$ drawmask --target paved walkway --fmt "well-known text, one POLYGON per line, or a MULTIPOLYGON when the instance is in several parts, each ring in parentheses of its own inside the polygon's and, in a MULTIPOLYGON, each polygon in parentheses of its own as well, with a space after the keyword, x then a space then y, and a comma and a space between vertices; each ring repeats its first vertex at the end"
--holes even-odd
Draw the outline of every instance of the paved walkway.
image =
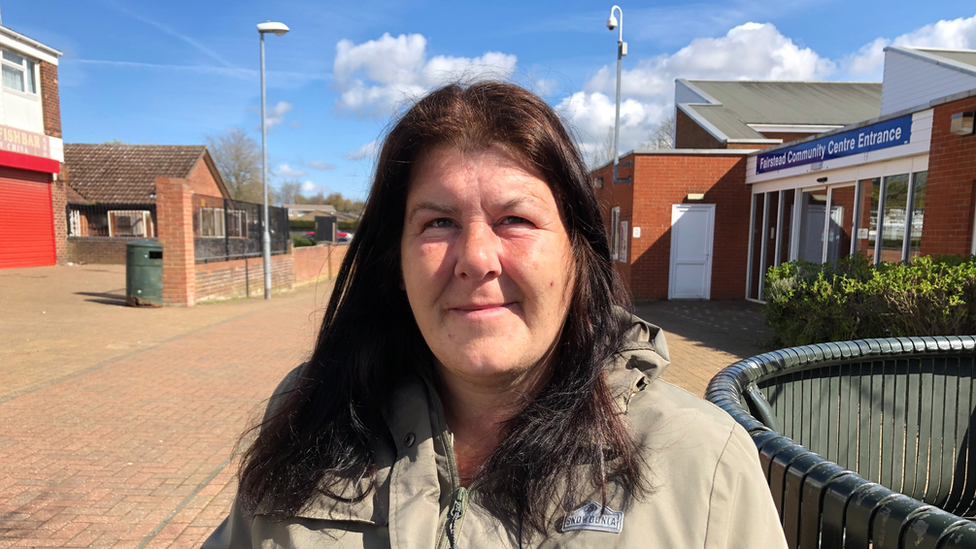
MULTIPOLYGON (((328 292, 326 285, 304 287, 271 300, 243 299, 185 309, 136 309, 124 307, 124 267, 86 266, 0 270, 0 547, 196 548, 228 511, 235 490, 232 455, 243 428, 261 412, 263 402, 283 375, 309 354, 328 292)), ((638 308, 641 315, 667 329, 673 364, 664 377, 701 395, 710 376, 724 365, 757 352, 752 343, 759 323, 755 307, 746 303, 659 303, 638 308)))

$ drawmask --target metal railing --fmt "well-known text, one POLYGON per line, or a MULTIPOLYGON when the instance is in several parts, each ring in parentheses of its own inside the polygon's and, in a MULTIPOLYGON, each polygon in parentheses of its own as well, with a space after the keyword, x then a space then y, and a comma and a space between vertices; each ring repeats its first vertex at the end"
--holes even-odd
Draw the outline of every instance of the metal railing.
MULTIPOLYGON (((248 257, 258 257, 262 255, 263 205, 223 198, 194 194, 192 199, 193 207, 193 226, 195 259, 199 262, 223 261, 248 257)), ((286 254, 289 240, 289 227, 286 208, 269 207, 271 246, 271 254, 286 254)))
POLYGON ((129 240, 140 238, 153 238, 157 236, 156 225, 156 209, 154 204, 68 204, 66 208, 68 237, 99 237, 122 238, 129 240))

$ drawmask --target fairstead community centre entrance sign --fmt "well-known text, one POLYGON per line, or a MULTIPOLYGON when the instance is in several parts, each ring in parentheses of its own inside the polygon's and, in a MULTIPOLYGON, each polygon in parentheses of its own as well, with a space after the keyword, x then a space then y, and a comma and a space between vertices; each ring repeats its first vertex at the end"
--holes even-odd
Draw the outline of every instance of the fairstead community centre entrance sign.
POLYGON ((760 174, 862 153, 909 143, 911 135, 912 114, 896 118, 859 128, 773 152, 762 154, 757 157, 756 173, 760 174))

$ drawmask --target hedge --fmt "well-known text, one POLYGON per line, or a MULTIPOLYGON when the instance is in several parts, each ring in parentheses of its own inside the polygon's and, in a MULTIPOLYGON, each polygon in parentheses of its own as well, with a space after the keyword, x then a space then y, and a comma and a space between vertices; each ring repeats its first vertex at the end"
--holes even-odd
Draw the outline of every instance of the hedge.
POLYGON ((316 241, 312 238, 306 237, 292 237, 293 247, 316 246, 316 241))
POLYGON ((770 269, 766 276, 764 312, 767 324, 773 328, 775 335, 768 345, 777 348, 824 342, 880 337, 976 334, 976 258, 953 256, 936 257, 922 256, 905 263, 884 263, 873 267, 865 256, 858 254, 831 264, 819 265, 801 261, 789 262, 770 269))

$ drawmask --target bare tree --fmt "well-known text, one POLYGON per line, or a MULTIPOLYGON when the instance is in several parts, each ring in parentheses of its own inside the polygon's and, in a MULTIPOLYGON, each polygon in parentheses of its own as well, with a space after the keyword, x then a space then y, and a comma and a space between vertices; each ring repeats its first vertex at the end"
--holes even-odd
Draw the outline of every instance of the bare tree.
POLYGON ((303 203, 304 197, 301 192, 301 182, 297 180, 289 180, 283 182, 278 185, 276 195, 281 205, 290 204, 296 204, 303 203))
POLYGON ((205 137, 209 151, 233 199, 257 203, 263 203, 263 189, 261 177, 261 151, 259 145, 240 128, 230 128, 223 134, 217 136, 209 135, 205 137))
POLYGON ((615 153, 613 146, 614 144, 614 127, 609 125, 607 133, 602 142, 594 150, 591 162, 590 169, 594 169, 604 164, 613 160, 615 153))
POLYGON ((648 141, 643 141, 638 144, 638 148, 643 149, 655 150, 662 149, 674 149, 674 132, 675 118, 673 114, 663 120, 653 129, 648 134, 648 141))

